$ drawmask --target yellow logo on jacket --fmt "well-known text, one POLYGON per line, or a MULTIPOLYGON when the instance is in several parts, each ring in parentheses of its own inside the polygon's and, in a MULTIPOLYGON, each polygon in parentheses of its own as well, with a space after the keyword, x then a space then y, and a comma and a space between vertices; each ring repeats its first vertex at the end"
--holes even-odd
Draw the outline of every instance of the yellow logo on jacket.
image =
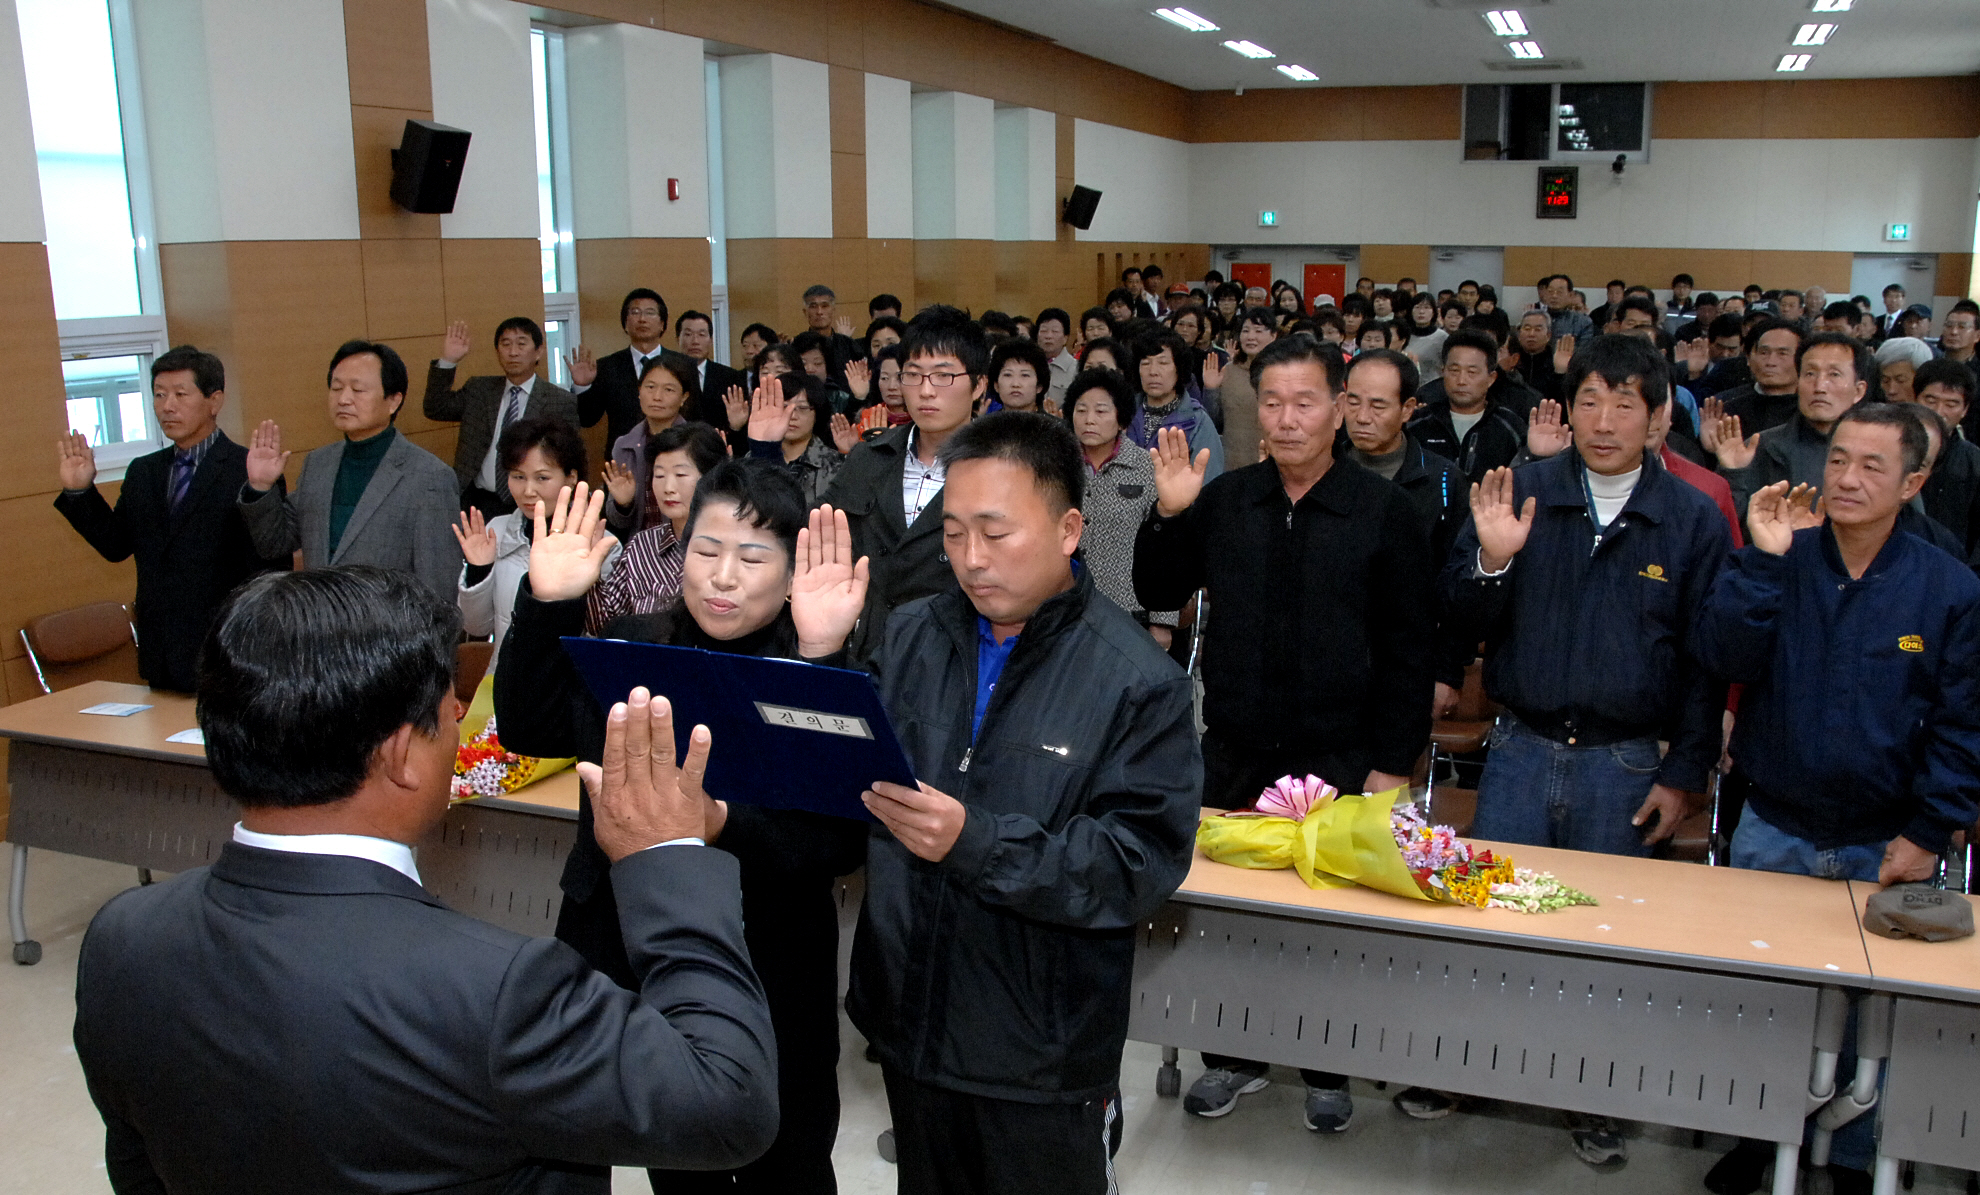
POLYGON ((1658 582, 1669 583, 1661 565, 1651 564, 1640 570, 1638 575, 1658 582))
POLYGON ((1904 635, 1899 638, 1898 643, 1900 650, 1913 653, 1921 653, 1925 650, 1922 636, 1916 635, 1904 635))

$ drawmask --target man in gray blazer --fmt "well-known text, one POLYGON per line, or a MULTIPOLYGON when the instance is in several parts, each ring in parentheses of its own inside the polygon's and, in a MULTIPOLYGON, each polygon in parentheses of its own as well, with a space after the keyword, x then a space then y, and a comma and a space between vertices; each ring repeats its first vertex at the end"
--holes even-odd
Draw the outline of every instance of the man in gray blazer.
POLYGON ((454 465, 462 509, 477 508, 489 519, 516 508, 497 459, 497 446, 503 429, 524 418, 555 418, 577 427, 578 410, 575 395, 536 376, 543 355, 544 333, 535 321, 521 315, 504 320, 496 329, 495 348, 503 376, 475 376, 455 386, 458 364, 472 350, 467 322, 452 322, 446 334, 442 357, 430 364, 422 411, 428 419, 460 422, 454 465))
POLYGON ((392 425, 405 399, 408 375, 403 361, 389 345, 352 339, 335 351, 329 372, 329 414, 343 439, 309 453, 295 495, 271 494, 291 454, 281 449, 281 430, 273 420, 264 420, 250 438, 246 482, 237 501, 256 549, 262 557, 281 557, 301 549, 304 569, 346 564, 372 564, 409 571, 448 602, 455 598, 462 553, 451 526, 459 511, 454 473, 443 461, 399 435, 392 425))
POLYGON ((677 767, 669 705, 637 688, 610 714, 601 767, 584 764, 638 990, 619 987, 554 938, 528 938, 451 911, 423 890, 412 850, 444 817, 459 731, 452 675, 460 612, 403 573, 361 566, 258 576, 228 599, 203 656, 199 714, 214 780, 243 806, 242 820, 213 863, 114 898, 92 921, 78 961, 75 1049, 104 1124, 106 1176, 116 1193, 313 1192, 608 1193, 611 1165, 711 1170, 743 1166, 769 1147, 778 1125, 775 1043, 768 1007, 745 944, 738 862, 706 845, 705 737, 677 767))

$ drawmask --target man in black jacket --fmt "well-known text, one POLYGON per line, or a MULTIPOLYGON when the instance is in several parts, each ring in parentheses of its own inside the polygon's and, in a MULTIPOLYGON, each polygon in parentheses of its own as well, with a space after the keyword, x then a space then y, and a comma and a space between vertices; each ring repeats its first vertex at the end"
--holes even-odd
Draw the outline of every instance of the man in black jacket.
MULTIPOLYGON (((1180 430, 1164 428, 1156 452, 1157 507, 1137 536, 1134 575, 1137 597, 1147 609, 1174 609, 1198 588, 1207 588, 1213 602, 1203 643, 1205 804, 1217 808, 1247 807, 1279 776, 1315 774, 1345 792, 1383 792, 1403 786, 1428 741, 1433 693, 1434 564, 1425 524, 1407 494, 1356 463, 1334 458, 1333 445, 1341 419, 1342 361, 1330 346, 1290 336, 1256 353, 1250 366, 1269 457, 1204 484, 1207 449, 1193 463, 1180 430)), ((1206 1072, 1192 1087, 1184 1106, 1199 1115, 1218 1116, 1232 1111, 1237 1096, 1266 1086, 1264 1063, 1206 1054, 1206 1072)), ((1345 1075, 1307 1070, 1306 1124, 1315 1131, 1343 1132, 1353 1113, 1345 1075)))
POLYGON ((233 587, 261 570, 287 567, 288 560, 262 560, 233 501, 246 479, 246 449, 230 440, 216 425, 225 400, 223 363, 216 357, 188 345, 175 348, 155 360, 151 369, 154 417, 171 447, 135 459, 129 464, 114 510, 95 487, 95 456, 85 437, 75 432, 61 438, 59 464, 62 491, 54 506, 101 556, 114 563, 137 556, 135 611, 140 677, 153 687, 190 692, 196 687, 198 651, 217 608, 233 587))
MULTIPOLYGON (((1025 412, 1000 412, 969 426, 945 444, 944 540, 960 587, 896 610, 872 669, 920 787, 875 784, 865 798, 876 818, 846 1008, 881 1058, 895 1133, 902 1195, 967 1192, 977 1195, 1101 1195, 1114 1190, 1110 1158, 1120 1133, 1119 1065, 1127 1026, 1136 930, 1178 886, 1189 867, 1202 787, 1189 677, 1072 561, 1082 529, 1083 460, 1065 423, 1025 412)), ((961 329, 922 346, 961 356, 961 329)))
POLYGON ((1709 452, 1717 447, 1716 423, 1719 416, 1739 416, 1744 434, 1752 435, 1791 421, 1796 412, 1798 399, 1797 355, 1805 335, 1797 325, 1770 317, 1749 329, 1744 335, 1744 357, 1749 377, 1744 383, 1722 390, 1716 396, 1717 406, 1701 410, 1702 441, 1709 452))
MULTIPOLYGON (((606 444, 614 444, 644 418, 638 399, 639 384, 647 361, 657 358, 669 360, 686 369, 694 364, 677 351, 664 348, 661 342, 669 322, 668 306, 658 292, 642 287, 631 290, 622 302, 621 324, 630 342, 628 347, 595 360, 588 346, 581 345, 567 363, 582 425, 589 428, 604 418, 607 423, 606 444)), ((713 426, 727 427, 726 418, 713 426)))
POLYGON ((479 1194, 608 1192, 610 1165, 732 1167, 764 1150, 777 1129, 776 1054, 765 997, 745 951, 736 861, 702 845, 709 802, 699 786, 710 748, 704 737, 677 770, 668 704, 637 689, 611 715, 602 767, 584 764, 638 990, 631 992, 590 969, 563 943, 511 933, 449 910, 422 888, 411 849, 439 825, 449 801, 460 709, 452 688, 459 610, 401 571, 358 565, 257 578, 229 599, 202 659, 199 717, 215 782, 244 807, 242 820, 214 863, 115 898, 93 919, 78 961, 75 1050, 106 1127, 106 1176, 118 1193, 447 1191, 479 1194))
POLYGON ((864 611, 848 648, 852 661, 865 662, 877 653, 893 610, 910 600, 951 589, 957 584, 942 545, 944 466, 938 452, 968 419, 987 388, 987 349, 979 327, 957 308, 937 305, 918 312, 903 342, 907 358, 899 378, 911 422, 857 445, 833 479, 822 502, 848 514, 855 554, 869 559, 871 574, 864 611))
POLYGON ((1445 340, 1441 388, 1425 387, 1417 413, 1408 426, 1409 434, 1428 450, 1456 464, 1471 483, 1480 480, 1489 470, 1510 465, 1524 447, 1530 406, 1518 405, 1534 392, 1504 376, 1497 367, 1498 346, 1489 332, 1464 327, 1445 340))
POLYGON ((731 428, 731 415, 727 400, 733 389, 746 399, 747 380, 743 372, 713 361, 714 337, 711 316, 692 308, 682 313, 674 323, 681 351, 694 365, 694 387, 687 403, 688 419, 724 429, 731 428))

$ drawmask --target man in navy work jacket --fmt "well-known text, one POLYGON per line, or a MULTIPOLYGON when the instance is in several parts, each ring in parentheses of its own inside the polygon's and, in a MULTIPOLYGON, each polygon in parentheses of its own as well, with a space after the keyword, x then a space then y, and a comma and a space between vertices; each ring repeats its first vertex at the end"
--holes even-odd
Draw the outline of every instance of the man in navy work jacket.
MULTIPOLYGON (((1860 404, 1841 414, 1832 434, 1821 499, 1828 521, 1789 498, 1785 481, 1758 490, 1748 510, 1749 546, 1733 555, 1698 614, 1693 650, 1719 677, 1745 685, 1730 749, 1735 777, 1747 781, 1748 806, 1731 843, 1733 866, 1882 884, 1928 879, 1954 832, 1973 826, 1980 789, 1980 581, 1964 564, 1895 526, 1900 512, 1925 483, 1926 434, 1898 405, 1860 404)), ((1831 1164, 1866 1170, 1873 1156, 1870 1116, 1836 1131, 1831 1164)), ((1714 1171, 1747 1171, 1752 1185, 1728 1181, 1713 1189, 1755 1189, 1772 1145, 1737 1149, 1714 1171)))
MULTIPOLYGON (((894 611, 871 667, 920 787, 875 784, 865 801, 880 822, 869 842, 867 889, 853 954, 848 1012, 880 1056, 894 1126, 902 1195, 1102 1195, 1114 1189, 1111 1156, 1121 1133, 1119 1070, 1127 1026, 1135 930, 1178 886, 1188 869, 1202 788, 1189 678, 1072 560, 1081 535, 1082 455, 1065 422, 1029 412, 1002 412, 965 425, 944 446, 943 542, 961 589, 915 600, 894 611)), ((981 373, 986 350, 975 324, 915 321, 906 337, 910 366, 981 373)))
MULTIPOLYGON (((1485 840, 1642 856, 1673 833, 1718 759, 1725 688, 1690 661, 1689 624, 1732 544, 1726 519, 1703 493, 1670 474, 1649 447, 1653 416, 1669 400, 1668 365, 1654 347, 1640 337, 1604 334, 1577 353, 1563 382, 1571 413, 1556 455, 1515 471, 1496 469, 1472 489, 1472 514, 1440 579, 1447 624, 1468 642, 1485 641, 1485 691, 1505 709, 1490 737, 1490 756, 1479 785, 1474 833, 1485 840)), ((1613 1124, 1583 1123, 1574 1131, 1576 1154, 1594 1166, 1615 1166, 1627 1157, 1613 1124)))

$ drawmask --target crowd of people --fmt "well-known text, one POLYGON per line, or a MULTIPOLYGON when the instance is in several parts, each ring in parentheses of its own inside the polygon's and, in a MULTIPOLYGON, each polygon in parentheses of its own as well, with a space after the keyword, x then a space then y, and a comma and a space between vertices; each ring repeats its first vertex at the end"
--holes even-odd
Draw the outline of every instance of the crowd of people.
MULTIPOLYGON (((283 640, 299 668, 311 633, 371 633, 321 700, 417 711, 434 637, 493 640, 493 702, 506 748, 589 768, 555 934, 617 991, 670 991, 649 846, 711 846, 736 863, 704 878, 740 903, 740 924, 701 928, 745 963, 728 996, 766 1009, 777 1116, 719 1149, 619 1130, 526 1149, 529 1164, 646 1164, 657 1190, 830 1191, 839 1103, 834 877, 867 869, 847 1008, 884 1073, 903 1192, 1111 1191, 1134 927, 1181 883, 1200 806, 1246 808, 1279 776, 1313 774, 1350 793, 1407 787, 1476 660, 1499 714, 1478 783, 1475 834, 1500 842, 1647 856, 1718 789, 1732 865, 1884 884, 1930 879, 1980 799, 1980 306, 1961 300, 1930 338, 1931 310, 1788 290, 1716 295, 1674 278, 1669 297, 1617 280, 1594 310, 1565 274, 1539 280, 1537 305, 1512 312, 1474 281, 1442 293, 1363 279, 1341 299, 1223 281, 1171 286, 1151 264, 1083 312, 969 313, 875 296, 861 335, 822 284, 802 294, 803 332, 744 329, 745 369, 715 362, 714 320, 638 288, 620 306, 626 348, 572 354, 569 391, 543 379, 543 330, 519 315, 493 331, 500 376, 458 377, 474 339, 457 323, 427 373, 424 413, 461 424, 451 465, 395 432, 408 369, 390 345, 354 340, 336 350, 326 375, 333 442, 310 453, 291 494, 280 427, 264 421, 242 447, 222 433, 223 363, 187 346, 153 363, 154 408, 171 447, 133 463, 114 509, 96 490, 90 446, 62 439, 58 508, 106 559, 138 558, 136 616, 147 682, 190 691, 240 733, 207 737, 216 772, 247 808, 233 870, 287 834, 367 833, 332 815, 356 793, 418 788, 397 735, 445 737, 431 716, 374 719, 312 799, 282 795, 269 780, 328 760, 255 761, 257 712, 237 698, 291 664, 256 657, 278 615, 317 620, 283 640), (703 798, 661 747, 662 698, 599 708, 560 645, 582 634, 870 669, 921 785, 866 793, 876 825, 703 798), (664 820, 628 815, 626 743, 650 725, 664 820), (337 612, 367 599, 419 608, 354 623, 337 612), (603 422, 610 453, 594 474, 580 429, 603 422)), ((102 1044, 81 1053, 126 1168, 162 1167, 152 1120, 109 1090, 120 1060, 102 1044)), ((1264 1062, 1207 1055, 1184 1106, 1214 1118, 1267 1083, 1264 1062)), ((1348 1075, 1304 1071, 1306 1126, 1344 1132, 1354 1116, 1348 1075)), ((1627 1160, 1622 1125, 1576 1117, 1571 1148, 1598 1168, 1627 1160)), ((375 1163, 465 1181, 487 1175, 396 1138, 375 1163)), ((1772 1152, 1744 1144, 1712 1170, 1712 1191, 1754 1191, 1772 1152)), ((236 1164, 266 1180, 314 1147, 294 1128, 236 1164)), ((1839 1183, 1855 1183, 1872 1159, 1868 1119, 1836 1134, 1839 1183)), ((122 934, 92 932, 86 965, 173 900, 117 901, 122 934)), ((600 996, 572 1015, 573 1033, 603 1033, 638 1009, 600 996)), ((530 1077, 458 1098, 499 1121, 530 1077)), ((1446 1116, 1454 1097, 1414 1087, 1394 1099, 1413 1118, 1446 1116)), ((639 1120, 576 1083, 535 1093, 639 1120)), ((537 994, 572 1003, 569 975, 537 994)))

